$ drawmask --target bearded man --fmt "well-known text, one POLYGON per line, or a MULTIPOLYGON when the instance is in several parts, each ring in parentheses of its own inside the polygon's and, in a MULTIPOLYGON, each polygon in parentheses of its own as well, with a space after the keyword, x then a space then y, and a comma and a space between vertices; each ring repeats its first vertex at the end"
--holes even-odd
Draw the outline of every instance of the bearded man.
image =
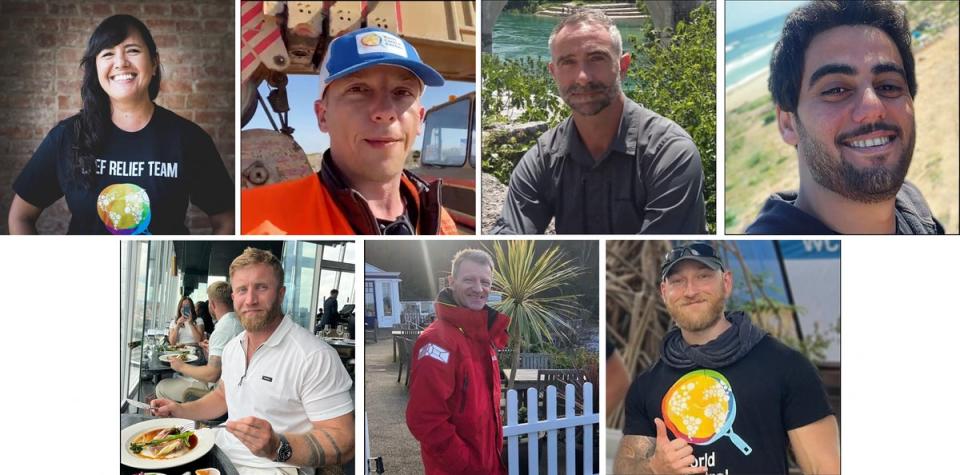
POLYGON ((626 397, 624 434, 615 461, 615 474, 653 473, 660 474, 787 473, 787 442, 805 474, 840 474, 838 425, 815 367, 802 355, 756 328, 744 312, 725 312, 725 303, 732 291, 734 278, 708 243, 695 243, 675 248, 665 255, 661 269, 660 294, 675 325, 665 336, 659 361, 635 379, 626 397))
POLYGON ((771 54, 769 88, 776 105, 777 122, 782 139, 798 151, 800 190, 775 193, 768 199, 754 223, 747 227, 748 234, 945 234, 943 226, 934 216, 918 188, 905 180, 911 162, 916 138, 914 104, 917 88, 910 27, 903 8, 890 1, 863 2, 816 1, 798 8, 787 17, 781 38, 771 54))
POLYGON ((689 134, 673 122, 635 103, 624 95, 621 86, 631 60, 629 53, 624 53, 621 35, 612 20, 599 10, 583 9, 567 17, 556 26, 549 40, 552 61, 547 65, 562 98, 572 111, 572 116, 542 135, 513 170, 502 212, 492 232, 496 234, 543 234, 552 219, 558 234, 705 234, 704 177, 699 153, 689 134))
POLYGON ((279 260, 269 251, 247 248, 228 268, 234 306, 244 330, 227 344, 223 351, 221 380, 215 389, 199 400, 181 404, 167 399, 158 399, 151 402, 154 415, 199 420, 215 419, 230 411, 225 431, 217 431, 216 445, 226 453, 241 475, 313 475, 317 466, 342 465, 353 457, 354 441, 352 382, 336 351, 281 312, 280 305, 285 294, 284 273, 279 260))

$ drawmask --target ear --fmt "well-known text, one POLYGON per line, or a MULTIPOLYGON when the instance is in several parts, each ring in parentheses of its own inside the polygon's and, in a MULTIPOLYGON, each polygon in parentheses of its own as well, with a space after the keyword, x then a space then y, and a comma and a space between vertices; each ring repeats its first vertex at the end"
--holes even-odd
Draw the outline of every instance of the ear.
POLYGON ((666 300, 666 281, 662 280, 661 281, 659 287, 662 300, 665 302, 666 300))
POLYGON ((552 60, 547 64, 548 70, 548 71, 555 81, 557 80, 556 75, 555 66, 552 60))
POLYGON ((732 293, 733 287, 732 271, 723 271, 723 278, 724 292, 725 298, 729 299, 732 293))
POLYGON ((454 281, 453 275, 449 275, 448 277, 447 275, 447 284, 448 286, 452 286, 454 281))
POLYGON ((319 99, 314 102, 314 108, 318 123, 318 126, 321 131, 325 133, 329 133, 329 129, 326 120, 325 116, 326 112, 326 107, 324 99, 319 99))
POLYGON ((283 302, 285 294, 285 290, 286 290, 285 286, 280 286, 278 293, 278 298, 281 304, 283 302))
POLYGON ((778 104, 776 107, 776 113, 778 128, 782 138, 787 144, 796 147, 799 142, 799 135, 796 129, 797 125, 796 121, 797 121, 795 113, 783 111, 778 104))
POLYGON ((620 69, 619 73, 621 80, 625 79, 630 64, 632 59, 630 53, 624 53, 619 59, 619 65, 620 69))
POLYGON ((419 122, 417 135, 422 135, 424 130, 425 120, 425 108, 418 103, 417 107, 419 108, 418 114, 419 116, 419 122))

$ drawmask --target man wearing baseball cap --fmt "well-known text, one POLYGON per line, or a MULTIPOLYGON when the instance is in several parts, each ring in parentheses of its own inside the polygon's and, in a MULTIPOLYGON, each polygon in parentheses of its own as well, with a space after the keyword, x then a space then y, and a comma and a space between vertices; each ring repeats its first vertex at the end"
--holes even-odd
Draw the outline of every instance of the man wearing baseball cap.
POLYGON ((403 169, 405 159, 422 129, 425 111, 420 101, 425 86, 441 86, 444 82, 440 74, 422 61, 415 48, 397 35, 374 28, 364 28, 339 37, 330 42, 319 72, 320 88, 314 107, 320 130, 330 135, 330 147, 323 155, 321 169, 317 174, 262 187, 242 190, 242 234, 344 235, 349 234, 457 234, 455 223, 440 204, 440 182, 428 183, 403 169))
POLYGON ((804 474, 840 474, 838 425, 815 367, 803 356, 752 324, 747 313, 724 310, 733 288, 733 278, 713 246, 702 241, 675 247, 662 259, 660 288, 662 299, 675 324, 664 337, 659 361, 636 378, 625 400, 624 434, 615 460, 614 473, 698 474, 705 473, 788 473, 787 452, 788 443, 804 474))

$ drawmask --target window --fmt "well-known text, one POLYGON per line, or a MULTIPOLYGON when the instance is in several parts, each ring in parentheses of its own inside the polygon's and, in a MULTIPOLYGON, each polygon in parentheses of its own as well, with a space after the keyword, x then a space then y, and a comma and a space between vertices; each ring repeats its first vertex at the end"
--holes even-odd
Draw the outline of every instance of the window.
POLYGON ((376 307, 375 284, 371 281, 364 281, 364 291, 365 295, 364 300, 364 317, 376 317, 376 307))
POLYGON ((383 312, 384 316, 393 316, 394 314, 392 302, 392 295, 390 287, 390 283, 384 281, 381 286, 382 294, 382 304, 383 312))

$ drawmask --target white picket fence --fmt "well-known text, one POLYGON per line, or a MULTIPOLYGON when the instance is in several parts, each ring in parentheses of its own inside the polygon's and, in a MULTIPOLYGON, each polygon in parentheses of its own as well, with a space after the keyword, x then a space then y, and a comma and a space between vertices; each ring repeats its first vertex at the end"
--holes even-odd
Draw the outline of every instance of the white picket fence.
POLYGON ((538 411, 538 392, 536 388, 527 388, 527 421, 519 424, 517 392, 512 389, 507 392, 507 423, 503 429, 503 434, 507 441, 509 475, 518 475, 520 470, 519 453, 519 444, 522 437, 526 436, 528 443, 528 473, 554 475, 558 473, 558 437, 561 430, 565 437, 565 465, 569 474, 576 474, 576 427, 583 427, 583 473, 593 473, 594 424, 599 424, 599 414, 593 411, 593 392, 592 383, 584 383, 583 388, 583 413, 579 415, 575 414, 575 385, 567 384, 565 388, 565 406, 564 417, 557 417, 557 389, 554 385, 547 386, 545 403, 546 409, 545 419, 540 421, 538 411), (546 432, 547 452, 547 466, 544 472, 539 467, 539 432, 546 432))

